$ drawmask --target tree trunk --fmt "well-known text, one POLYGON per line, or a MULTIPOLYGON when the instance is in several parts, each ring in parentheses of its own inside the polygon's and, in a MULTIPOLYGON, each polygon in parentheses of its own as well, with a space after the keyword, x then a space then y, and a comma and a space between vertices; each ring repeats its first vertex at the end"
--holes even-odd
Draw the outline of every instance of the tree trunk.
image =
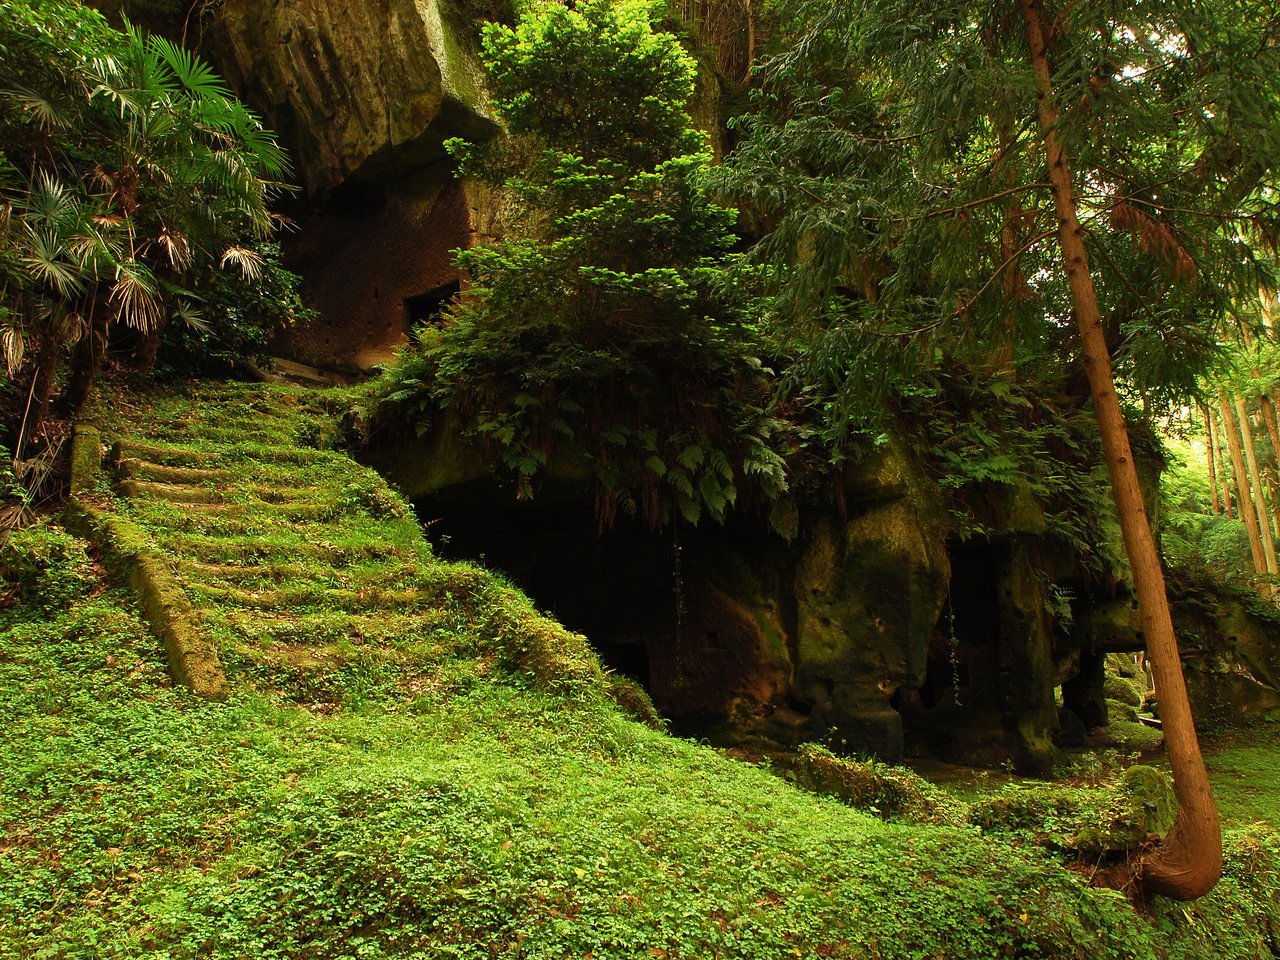
MULTIPOLYGON (((1223 441, 1226 436, 1227 425, 1221 424, 1216 427, 1219 440, 1218 445, 1218 472, 1221 479, 1224 511, 1228 519, 1235 519, 1231 493, 1230 466, 1227 452, 1224 448, 1223 441)), ((1213 409, 1210 405, 1209 410, 1211 419, 1213 415, 1213 409)))
MULTIPOLYGON (((1273 454, 1276 458, 1280 460, 1280 424, 1277 420, 1275 405, 1265 392, 1259 395, 1261 418, 1265 425, 1271 441, 1273 454)), ((1269 490, 1272 494, 1271 501, 1271 511, 1272 523, 1276 537, 1280 540, 1280 502, 1275 498, 1273 485, 1268 481, 1269 490)), ((1268 479, 1276 473, 1274 463, 1269 469, 1268 479)))
POLYGON ((1180 808, 1173 829, 1160 845, 1138 857, 1132 876, 1138 897, 1160 894, 1184 901, 1196 898, 1213 889, 1223 869, 1221 825, 1198 742, 1172 623, 1161 563, 1152 534, 1118 398, 1073 191, 1071 170, 1056 131, 1058 123, 1039 0, 1021 0, 1027 31, 1030 60, 1036 74, 1038 119, 1059 225, 1059 244, 1081 338, 1083 362, 1087 373, 1117 513, 1133 577, 1146 644, 1160 701, 1165 742, 1180 808))
POLYGON ((1207 406, 1201 405, 1200 409, 1206 426, 1208 471, 1211 490, 1212 507, 1215 515, 1219 515, 1223 512, 1221 504, 1218 486, 1216 465, 1217 447, 1214 428, 1211 415, 1207 406))
POLYGON ((135 369, 144 376, 150 376, 153 370, 160 344, 161 331, 159 323, 143 334, 141 339, 134 351, 133 357, 135 369))
POLYGON ((1266 573, 1273 576, 1277 574, 1275 546, 1271 531, 1271 527, 1255 450, 1252 426, 1243 397, 1237 396, 1235 401, 1249 481, 1250 497, 1257 520, 1260 540, 1263 553, 1266 573))
POLYGON ((81 338, 73 355, 69 379, 62 398, 71 419, 77 419, 81 416, 104 358, 107 342, 109 313, 106 308, 94 299, 89 304, 90 313, 85 336, 81 338))
POLYGON ((1239 431, 1234 423, 1229 401, 1225 390, 1219 389, 1220 414, 1223 422, 1223 434, 1227 440, 1235 479, 1240 518, 1244 523, 1248 532, 1255 572, 1262 574, 1266 573, 1266 566, 1256 514, 1250 507, 1250 495, 1239 431))
POLYGON ((58 364, 61 344, 52 330, 46 330, 41 337, 40 349, 36 355, 32 375, 29 401, 18 431, 18 441, 13 452, 15 460, 24 458, 24 448, 42 435, 44 423, 49 411, 58 364))

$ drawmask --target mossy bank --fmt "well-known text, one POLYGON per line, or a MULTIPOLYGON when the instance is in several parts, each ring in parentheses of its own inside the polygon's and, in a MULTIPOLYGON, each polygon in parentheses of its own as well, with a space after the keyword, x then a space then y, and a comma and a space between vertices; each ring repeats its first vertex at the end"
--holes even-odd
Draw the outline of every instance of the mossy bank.
MULTIPOLYGON (((209 489, 242 509, 208 516, 98 487, 100 506, 134 514, 186 586, 210 590, 199 612, 227 667, 230 695, 218 703, 175 685, 130 593, 105 585, 84 544, 49 523, 11 537, 3 551, 13 591, 0 628, 0 957, 669 957, 1031 958, 1270 957, 1280 950, 1279 845, 1265 825, 1232 836, 1227 875, 1214 894, 1194 904, 1137 910, 1120 894, 1088 887, 1088 870, 1041 846, 1005 841, 973 827, 885 820, 803 791, 768 772, 658 731, 623 714, 592 655, 484 570, 436 561, 392 492, 349 460, 315 448, 331 438, 342 397, 214 386, 130 410, 132 440, 223 455, 209 489), (236 491, 281 477, 292 469, 310 504, 354 499, 364 506, 320 520, 236 491), (394 545, 398 575, 439 589, 412 609, 395 602, 387 568, 361 569, 394 545), (290 590, 324 574, 306 604, 262 604, 269 570, 290 590), (576 653, 567 660, 522 658, 520 640, 540 631, 576 653), (217 593, 191 563, 246 570, 242 594, 217 593), (372 631, 380 617, 414 631, 372 631), (235 456, 221 444, 220 429, 236 433, 235 456), (317 464, 347 464, 322 481, 317 464), (382 582, 341 585, 364 572, 382 582)), ((121 425, 107 419, 106 440, 120 439, 121 425)))

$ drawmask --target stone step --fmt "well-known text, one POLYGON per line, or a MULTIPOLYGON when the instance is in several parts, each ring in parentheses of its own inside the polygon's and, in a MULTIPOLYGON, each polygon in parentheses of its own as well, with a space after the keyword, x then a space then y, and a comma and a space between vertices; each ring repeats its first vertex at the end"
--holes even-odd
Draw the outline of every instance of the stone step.
POLYGON ((370 587, 358 590, 338 588, 286 587, 257 591, 228 586, 224 587, 188 581, 184 586, 189 593, 208 602, 242 609, 302 612, 319 608, 351 613, 385 609, 400 611, 414 610, 434 604, 440 598, 440 591, 432 588, 412 587, 403 589, 370 587))
POLYGON ((392 614, 385 611, 370 613, 335 612, 286 614, 281 612, 241 609, 228 609, 218 614, 246 640, 244 650, 249 651, 275 644, 317 646, 342 643, 400 646, 423 642, 438 626, 445 616, 436 611, 424 611, 410 615, 392 614))
POLYGON ((126 457, 117 461, 115 467, 117 474, 121 479, 151 481, 163 483, 191 485, 226 482, 234 477, 233 472, 222 467, 186 467, 170 466, 153 462, 149 460, 126 457))
POLYGON ((347 507, 334 503, 322 504, 304 503, 234 502, 217 501, 209 502, 181 502, 158 499, 148 504, 151 509, 167 510, 172 507, 182 506, 182 513, 175 519, 176 529, 197 529, 202 521, 207 522, 214 519, 258 519, 262 524, 283 523, 296 529, 302 524, 323 520, 336 522, 346 516, 358 515, 358 507, 347 507))
POLYGON ((222 453, 209 450, 194 449, 184 446, 168 444, 143 443, 130 440, 120 440, 113 445, 109 458, 114 464, 126 460, 137 460, 159 465, 182 467, 209 467, 217 464, 223 457, 222 453))
POLYGON ((123 496, 133 498, 152 498, 179 505, 206 507, 222 503, 222 498, 218 491, 206 487, 138 480, 123 480, 117 487, 123 496))
POLYGON ((238 561, 254 563, 297 557, 315 558, 338 568, 365 560, 416 561, 426 556, 425 547, 422 555, 388 544, 362 544, 357 547, 347 547, 316 542, 299 530, 295 541, 283 543, 278 539, 236 535, 214 536, 195 533, 169 533, 163 539, 164 545, 177 556, 213 563, 234 564, 238 561))
POLYGON ((422 573, 414 566, 406 566, 401 561, 375 562, 373 566, 342 566, 279 561, 242 565, 211 563, 189 560, 179 560, 176 566, 178 572, 189 580, 210 583, 221 581, 221 585, 252 589, 251 582, 260 582, 265 590, 289 581, 349 589, 357 589, 395 584, 402 586, 421 586, 422 573))

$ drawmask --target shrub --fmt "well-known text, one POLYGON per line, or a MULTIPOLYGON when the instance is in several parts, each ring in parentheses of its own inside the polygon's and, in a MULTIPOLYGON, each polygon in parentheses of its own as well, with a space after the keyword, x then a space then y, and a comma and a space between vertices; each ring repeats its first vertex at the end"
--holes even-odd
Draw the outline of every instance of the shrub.
POLYGON ((47 611, 62 610, 89 591, 94 583, 93 565, 87 554, 84 543, 47 520, 23 529, 9 532, 0 538, 0 575, 8 585, 10 593, 47 611))
POLYGON ((527 499, 557 453, 595 480, 599 520, 608 527, 619 509, 656 524, 675 519, 723 518, 743 491, 770 500, 785 489, 779 423, 767 413, 771 393, 747 299, 731 281, 725 265, 736 214, 711 202, 697 182, 710 157, 685 108, 694 88, 695 64, 674 37, 653 29, 647 5, 589 0, 572 9, 553 4, 533 8, 515 27, 489 23, 484 32, 484 55, 492 80, 495 107, 509 132, 488 146, 450 142, 462 172, 506 189, 522 211, 509 238, 460 253, 458 262, 474 281, 439 327, 427 327, 388 374, 380 399, 390 416, 422 432, 431 428, 434 411, 451 410, 465 434, 487 444, 515 479, 516 496, 527 499))

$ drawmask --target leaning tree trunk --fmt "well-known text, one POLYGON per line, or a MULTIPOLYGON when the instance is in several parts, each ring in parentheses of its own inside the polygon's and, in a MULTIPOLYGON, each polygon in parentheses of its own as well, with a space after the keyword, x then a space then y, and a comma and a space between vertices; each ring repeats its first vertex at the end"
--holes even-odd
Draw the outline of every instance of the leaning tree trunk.
POLYGON ((1161 844, 1139 856, 1131 869, 1138 896, 1160 894, 1181 900, 1195 899, 1211 890, 1220 876, 1223 862, 1220 820, 1198 742, 1170 613, 1163 572, 1148 518, 1114 379, 1073 191, 1071 171, 1057 134, 1058 112, 1055 105, 1040 0, 1020 0, 1026 24, 1030 60, 1035 73, 1038 118, 1059 225, 1059 243, 1081 339, 1082 352, 1121 530, 1133 577, 1148 654, 1160 700, 1165 742, 1180 808, 1174 826, 1161 844))
POLYGON ((1233 473, 1235 477, 1240 518, 1244 522, 1249 538, 1252 558, 1256 573, 1263 574, 1267 572, 1260 531, 1258 527, 1257 514, 1250 506, 1251 497, 1242 444, 1225 390, 1219 389, 1220 412, 1223 423, 1223 432, 1230 450, 1233 473))
POLYGON ((1200 409, 1205 422, 1207 439, 1207 458, 1213 513, 1218 516, 1223 512, 1220 500, 1216 467, 1217 447, 1214 428, 1211 415, 1207 406, 1201 404, 1200 409))

